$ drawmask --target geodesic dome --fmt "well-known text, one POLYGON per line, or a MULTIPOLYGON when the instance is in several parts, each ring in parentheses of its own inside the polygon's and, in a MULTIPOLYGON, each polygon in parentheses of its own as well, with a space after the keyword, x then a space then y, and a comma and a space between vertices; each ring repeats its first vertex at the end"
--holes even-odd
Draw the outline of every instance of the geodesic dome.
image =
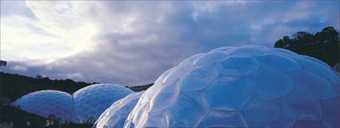
POLYGON ((83 88, 76 91, 73 95, 75 106, 75 110, 79 123, 90 122, 94 122, 100 115, 103 112, 109 107, 116 101, 126 96, 132 92, 131 90, 123 86, 114 84, 95 84, 83 88))
POLYGON ((130 112, 136 104, 140 97, 142 93, 143 92, 139 92, 137 93, 133 93, 117 101, 104 111, 98 119, 95 124, 96 128, 123 128, 124 124, 124 123, 130 112))
POLYGON ((73 103, 72 96, 69 94, 61 91, 49 90, 42 90, 44 91, 39 91, 33 92, 23 96, 15 101, 13 105, 27 112, 41 116, 46 118, 53 117, 63 121, 72 121, 74 120, 73 115, 73 103))
POLYGON ((186 59, 177 66, 167 71, 160 76, 152 87, 145 91, 132 111, 129 115, 124 128, 160 127, 164 128, 175 127, 217 127, 250 128, 289 128, 298 127, 309 128, 313 127, 332 128, 340 128, 340 100, 339 96, 340 88, 340 79, 332 69, 324 63, 316 59, 309 57, 296 54, 287 50, 254 46, 219 48, 206 53, 199 54, 186 59))

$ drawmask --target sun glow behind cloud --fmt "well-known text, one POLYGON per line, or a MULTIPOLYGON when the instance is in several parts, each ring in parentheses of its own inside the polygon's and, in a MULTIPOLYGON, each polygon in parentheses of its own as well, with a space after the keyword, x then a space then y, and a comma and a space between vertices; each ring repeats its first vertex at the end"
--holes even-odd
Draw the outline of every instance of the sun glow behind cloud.
MULTIPOLYGON (((45 63, 54 61, 63 58, 74 55, 85 50, 90 50, 95 46, 91 39, 98 33, 98 27, 94 24, 90 22, 82 22, 79 15, 75 12, 64 12, 70 10, 67 3, 55 3, 36 1, 29 1, 25 3, 32 12, 34 17, 11 15, 1 18, 1 41, 3 45, 3 58, 10 61, 19 61, 38 60, 45 63)), ((2 4, 7 4, 3 8, 9 8, 18 3, 7 1, 2 1, 2 4)), ((6 11, 5 9, 1 11, 6 11)))

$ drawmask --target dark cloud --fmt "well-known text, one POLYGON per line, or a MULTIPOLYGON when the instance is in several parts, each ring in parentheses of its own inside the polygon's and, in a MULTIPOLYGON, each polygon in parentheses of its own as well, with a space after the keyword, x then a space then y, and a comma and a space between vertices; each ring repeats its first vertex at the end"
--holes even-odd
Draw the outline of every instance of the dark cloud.
POLYGON ((84 51, 66 58, 60 59, 48 64, 43 64, 32 66, 28 66, 24 63, 14 63, 9 66, 8 72, 16 72, 25 73, 30 75, 39 74, 50 76, 54 78, 70 78, 78 80, 105 82, 114 82, 128 84, 139 84, 151 82, 157 78, 162 72, 175 65, 185 58, 193 54, 206 51, 216 47, 234 45, 252 44, 265 45, 271 47, 276 39, 284 35, 289 35, 300 30, 315 32, 326 26, 331 25, 338 27, 339 15, 337 10, 340 6, 334 2, 311 1, 291 2, 284 2, 262 2, 238 3, 228 2, 224 3, 216 2, 165 2, 112 2, 96 3, 81 11, 92 18, 91 21, 97 23, 100 28, 100 32, 93 37, 95 44, 91 50, 84 51))

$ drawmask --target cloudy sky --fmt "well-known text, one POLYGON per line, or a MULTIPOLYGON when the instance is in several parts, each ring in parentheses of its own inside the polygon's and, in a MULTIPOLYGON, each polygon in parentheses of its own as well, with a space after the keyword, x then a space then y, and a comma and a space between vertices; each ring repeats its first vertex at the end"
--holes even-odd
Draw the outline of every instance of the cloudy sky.
POLYGON ((9 61, 9 66, 0 70, 34 76, 38 74, 58 79, 63 79, 67 78, 92 82, 112 82, 132 85, 148 83, 154 81, 162 72, 175 65, 185 58, 196 53, 204 52, 217 47, 253 44, 272 47, 275 41, 285 35, 290 35, 298 31, 316 32, 327 26, 335 26, 339 31, 340 0, 330 0, 282 1, 268 2, 251 0, 245 1, 232 1, 234 0, 204 2, 194 1, 181 2, 177 1, 127 1, 123 2, 95 0, 60 1, 56 2, 48 1, 1 0, 1 29, 2 59, 9 61))

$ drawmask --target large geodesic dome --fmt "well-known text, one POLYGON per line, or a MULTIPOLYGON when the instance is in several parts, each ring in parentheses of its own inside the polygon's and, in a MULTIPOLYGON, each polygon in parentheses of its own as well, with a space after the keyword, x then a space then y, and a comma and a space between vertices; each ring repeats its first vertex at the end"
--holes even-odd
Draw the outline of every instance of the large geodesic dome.
POLYGON ((137 93, 133 93, 117 101, 113 104, 107 109, 101 115, 98 119, 95 124, 96 128, 123 128, 125 121, 129 114, 138 101, 142 93, 143 92, 139 92, 137 93))
POLYGON ((195 55, 185 60, 175 67, 165 72, 156 80, 155 84, 142 95, 135 107, 129 115, 125 125, 126 128, 159 127, 165 128, 174 127, 222 127, 245 128, 291 128, 298 127, 309 128, 313 127, 330 128, 340 128, 340 100, 339 96, 340 88, 340 79, 332 69, 324 63, 316 59, 296 54, 283 49, 270 48, 254 46, 241 47, 219 48, 206 53, 195 55))
POLYGON ((79 123, 90 122, 94 122, 100 115, 103 112, 109 107, 116 101, 126 96, 131 93, 133 91, 123 86, 114 84, 94 84, 78 90, 73 95, 74 102, 75 106, 75 110, 79 123))
POLYGON ((39 91, 33 92, 23 96, 15 101, 13 105, 23 110, 46 118, 53 117, 63 121, 74 121, 73 114, 74 116, 73 107, 73 103, 72 96, 69 94, 61 91, 49 90, 42 90, 44 91, 39 91))

